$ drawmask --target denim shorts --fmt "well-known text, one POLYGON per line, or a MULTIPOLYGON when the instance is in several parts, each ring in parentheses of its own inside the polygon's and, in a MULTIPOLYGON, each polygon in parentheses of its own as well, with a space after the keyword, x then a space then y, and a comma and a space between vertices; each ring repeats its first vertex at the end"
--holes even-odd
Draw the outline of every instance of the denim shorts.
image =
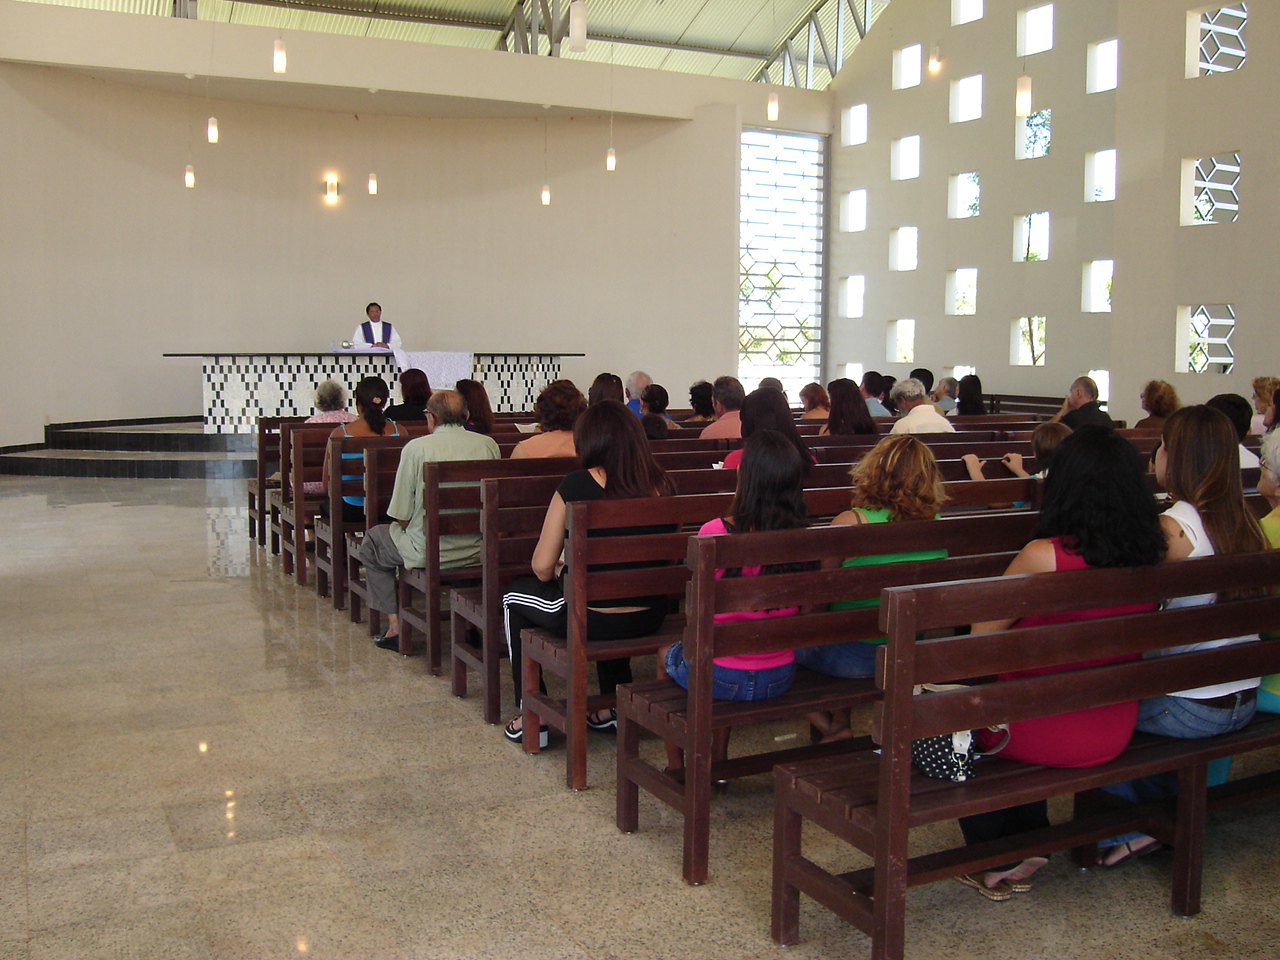
POLYGON ((876 651, 882 645, 856 640, 819 646, 795 649, 795 660, 797 664, 815 672, 828 676, 853 679, 874 678, 876 651))
MULTIPOLYGON (((712 696, 714 700, 747 701, 768 699, 784 694, 791 686, 795 673, 795 663, 789 663, 780 666, 761 670, 747 670, 714 665, 712 696)), ((669 648, 666 657, 666 668, 670 677, 681 686, 688 690, 689 665, 683 656, 682 642, 678 641, 669 648)))

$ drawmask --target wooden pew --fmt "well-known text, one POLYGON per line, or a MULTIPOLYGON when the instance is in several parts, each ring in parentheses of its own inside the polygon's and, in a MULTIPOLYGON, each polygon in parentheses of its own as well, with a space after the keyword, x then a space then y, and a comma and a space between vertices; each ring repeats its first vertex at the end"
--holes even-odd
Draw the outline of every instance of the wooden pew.
POLYGON ((359 535, 380 521, 387 508, 401 449, 412 438, 407 434, 397 437, 331 437, 328 441, 328 517, 318 516, 314 523, 314 558, 317 596, 331 598, 335 609, 342 609, 346 599, 346 544, 349 533, 359 535), (344 520, 343 497, 366 498, 365 523, 354 531, 344 520), (370 460, 367 455, 372 449, 387 450, 386 454, 370 460), (344 460, 342 454, 361 453, 360 459, 344 460), (375 477, 380 470, 383 474, 383 483, 366 482, 375 477), (374 504, 369 503, 369 490, 373 491, 374 504))
POLYGON ((777 763, 849 751, 860 746, 853 740, 772 750, 720 761, 713 758, 714 733, 744 724, 803 717, 808 713, 845 708, 877 699, 880 693, 871 681, 826 677, 800 668, 792 688, 780 697, 748 703, 712 700, 713 658, 882 637, 875 608, 828 612, 828 603, 878 595, 884 586, 1000 574, 1026 542, 1039 515, 1023 512, 1000 515, 694 538, 689 543, 688 565, 691 571, 683 654, 690 667, 688 692, 667 677, 622 687, 618 695, 617 828, 627 833, 638 828, 638 794, 641 787, 675 809, 684 820, 683 876, 689 884, 707 881, 712 782, 769 772, 777 763), (663 769, 640 758, 640 731, 647 731, 684 750, 684 770, 663 769), (892 554, 946 548, 950 558, 823 570, 821 562, 838 563, 852 556, 892 554), (794 618, 715 624, 716 613, 793 606, 812 607, 794 618), (810 571, 716 580, 715 570, 787 563, 814 564, 810 571))
POLYGON ((282 458, 286 439, 288 443, 288 464, 287 483, 278 491, 273 491, 274 503, 271 532, 273 549, 279 548, 283 574, 293 575, 299 585, 307 584, 306 535, 311 528, 324 495, 305 493, 305 483, 322 481, 324 451, 328 436, 335 426, 331 423, 308 424, 299 423, 282 425, 282 458))
MULTIPOLYGON (((587 696, 587 667, 594 661, 650 654, 662 645, 682 637, 683 619, 670 616, 659 635, 630 641, 593 642, 585 635, 586 607, 596 600, 665 594, 681 598, 689 571, 683 564, 687 554, 688 530, 721 515, 730 508, 732 492, 650 499, 601 501, 569 504, 568 518, 566 597, 570 608, 568 637, 562 639, 544 630, 524 630, 523 729, 536 729, 540 719, 565 733, 567 739, 566 782, 572 790, 586 787, 586 714, 615 706, 614 697, 587 696), (541 694, 538 688, 538 668, 565 678, 569 693, 563 699, 541 694), (591 536, 593 530, 669 525, 681 531, 664 534, 636 534, 623 531, 609 537, 591 536), (587 571, 589 564, 662 561, 670 565, 620 571, 587 571)), ((969 509, 1036 497, 1036 481, 1010 479, 946 484, 947 495, 969 509)), ((847 486, 806 488, 804 496, 811 521, 822 524, 849 507, 847 486)), ((538 737, 524 739, 526 752, 538 752, 538 737)))
POLYGON ((269 516, 267 501, 269 491, 280 488, 282 481, 270 479, 273 472, 281 471, 281 424, 302 422, 305 418, 297 416, 293 417, 259 417, 256 428, 256 475, 247 481, 248 517, 248 528, 250 540, 256 540, 259 546, 265 545, 269 516))
POLYGON ((1139 829, 1174 847, 1171 909, 1184 917, 1198 912, 1205 815, 1210 807, 1271 795, 1280 790, 1280 771, 1273 770, 1206 790, 1208 762, 1280 744, 1280 716, 1263 715, 1238 732, 1194 741, 1137 734, 1115 761, 1084 768, 1047 768, 994 757, 980 760, 974 777, 960 784, 927 778, 913 771, 910 752, 913 739, 1128 701, 1218 682, 1280 671, 1280 639, 1063 671, 997 684, 989 678, 1002 672, 1128 655, 1215 638, 1266 632, 1280 620, 1280 551, 1251 554, 1188 560, 1140 569, 1097 569, 890 588, 883 592, 879 623, 890 638, 877 672, 884 699, 876 708, 872 731, 879 750, 776 768, 772 936, 780 945, 797 942, 800 896, 805 893, 872 937, 872 958, 903 957, 907 888, 1062 849, 1088 847, 1109 836, 1139 829), (1062 795, 1076 795, 1074 812, 1065 822, 1003 839, 909 857, 908 840, 912 828, 1062 795), (972 622, 1157 601, 1172 597, 1241 590, 1258 592, 1250 599, 967 636, 917 640, 918 635, 972 622), (873 867, 836 876, 802 854, 800 831, 807 820, 872 857, 873 867), (1100 802, 1097 788, 1160 772, 1177 772, 1179 792, 1174 800, 1136 805, 1100 802), (987 677, 962 690, 913 697, 913 684, 975 677, 987 677))
POLYGON ((440 567, 439 540, 441 536, 480 534, 480 481, 487 478, 507 476, 563 476, 578 466, 575 458, 544 458, 538 459, 463 461, 428 463, 424 465, 424 487, 426 558, 425 568, 401 569, 398 586, 400 617, 400 654, 411 655, 415 647, 413 637, 415 630, 424 636, 429 659, 429 671, 436 676, 441 672, 443 637, 441 591, 444 584, 451 585, 478 579, 480 565, 444 570, 440 567))
POLYGON ((469 667, 479 674, 484 720, 492 725, 500 721, 501 662, 507 652, 502 603, 504 591, 516 577, 530 575, 532 555, 540 535, 548 504, 563 478, 558 475, 535 477, 486 478, 480 482, 480 525, 481 543, 479 584, 454 588, 450 593, 452 692, 459 697, 466 697, 469 667), (471 643, 468 636, 477 636, 479 642, 471 643))

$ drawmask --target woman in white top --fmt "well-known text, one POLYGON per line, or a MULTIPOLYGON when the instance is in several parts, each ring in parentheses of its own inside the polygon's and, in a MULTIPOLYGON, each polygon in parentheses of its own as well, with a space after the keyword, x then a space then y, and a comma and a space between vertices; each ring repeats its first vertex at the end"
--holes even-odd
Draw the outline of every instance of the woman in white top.
MULTIPOLYGON (((1168 542, 1168 560, 1250 552, 1269 548, 1260 526, 1244 502, 1235 429, 1225 415, 1205 405, 1184 407, 1167 417, 1154 465, 1157 478, 1173 502, 1160 519, 1168 542)), ((1183 739, 1201 738, 1240 729, 1254 717, 1259 677, 1185 690, 1141 701, 1136 729, 1142 732, 1183 739)), ((1098 864, 1111 867, 1161 848, 1160 844, 1148 835, 1133 834, 1103 842, 1098 864)), ((1139 803, 1175 795, 1176 774, 1162 774, 1103 789, 1139 803)), ((1148 659, 1257 640, 1257 634, 1214 640, 1147 652, 1148 659)), ((1215 593, 1171 599, 1165 606, 1172 608, 1215 603, 1215 593)))

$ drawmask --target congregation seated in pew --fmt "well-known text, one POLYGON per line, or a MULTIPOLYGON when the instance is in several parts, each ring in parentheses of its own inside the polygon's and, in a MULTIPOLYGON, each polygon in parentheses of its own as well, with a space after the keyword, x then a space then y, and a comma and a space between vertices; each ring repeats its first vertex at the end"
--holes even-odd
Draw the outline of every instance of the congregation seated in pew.
POLYGON ((575 423, 587 407, 586 399, 571 380, 561 379, 548 384, 539 394, 534 406, 540 432, 517 443, 510 455, 510 459, 561 457, 576 457, 573 433, 575 423))
MULTIPOLYGON (((588 500, 670 496, 677 491, 666 473, 654 460, 637 417, 619 401, 610 399, 593 404, 578 418, 573 434, 581 468, 567 475, 550 502, 531 566, 534 574, 514 581, 503 599, 504 619, 515 691, 522 690, 521 631, 529 627, 543 627, 563 637, 568 633, 561 553, 565 542, 567 503, 588 500)), ((609 602, 588 610, 587 632, 593 640, 622 640, 645 636, 658 630, 668 611, 667 597, 637 597, 609 602)), ((629 659, 597 661, 601 693, 612 693, 617 685, 632 681, 629 659)), ((589 727, 610 730, 617 725, 612 710, 586 718, 589 727)), ((504 735, 513 742, 523 742, 523 719, 519 715, 505 726, 504 735)), ((539 745, 544 745, 547 734, 545 726, 539 731, 539 745)))
MULTIPOLYGON (((460 392, 445 389, 432 395, 427 406, 430 433, 409 442, 402 452, 388 512, 393 522, 374 526, 365 536, 357 556, 365 567, 369 607, 387 615, 387 629, 373 641, 383 649, 398 649, 400 627, 397 596, 397 572, 400 567, 421 567, 425 564, 426 548, 423 519, 423 464, 434 461, 500 459, 498 445, 491 437, 467 430, 468 406, 460 392)), ((440 538, 439 548, 442 567, 462 567, 476 564, 479 552, 479 537, 458 535, 440 538)))
MULTIPOLYGON (((365 377, 356 386, 355 400, 358 417, 342 424, 331 433, 331 437, 374 437, 401 436, 401 430, 398 424, 386 416, 385 406, 389 391, 387 384, 379 377, 365 377)), ((344 521, 349 524, 360 524, 364 518, 364 497, 356 495, 342 497, 344 521)), ((321 489, 327 494, 329 477, 328 450, 326 446, 321 489)), ((320 514, 327 517, 329 511, 328 499, 320 503, 320 514)), ((343 454, 344 457, 361 458, 363 454, 343 454)), ((353 479, 356 475, 343 475, 343 479, 353 479)))

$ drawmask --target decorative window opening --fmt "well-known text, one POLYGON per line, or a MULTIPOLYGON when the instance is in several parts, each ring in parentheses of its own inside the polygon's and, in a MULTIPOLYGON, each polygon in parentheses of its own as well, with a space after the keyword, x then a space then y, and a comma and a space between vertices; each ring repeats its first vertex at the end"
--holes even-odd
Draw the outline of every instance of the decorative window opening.
POLYGON ((1010 364, 1017 366, 1044 366, 1046 361, 1046 318, 1042 316, 1019 317, 1011 323, 1011 335, 1010 364))
POLYGON ((1179 352, 1176 367, 1177 372, 1230 374, 1234 366, 1234 351, 1232 341, 1236 320, 1234 304, 1201 304, 1178 307, 1178 328, 1179 352))
POLYGON ((1247 3, 1238 3, 1214 9, 1191 13, 1188 18, 1188 49, 1186 77, 1191 78, 1238 70, 1245 64, 1247 52, 1246 31, 1248 18, 1247 3))
POLYGON ((905 318, 889 322, 888 329, 886 358, 888 362, 905 363, 914 363, 915 319, 905 318))
POLYGON ((977 217, 980 213, 980 176, 977 170, 958 174, 949 178, 948 197, 949 217, 955 219, 977 217))
POLYGON ((1047 108, 1033 112, 1028 117, 1017 117, 1016 159, 1031 159, 1048 156, 1051 146, 1051 108, 1047 108))
POLYGON ((1088 370, 1086 376, 1093 379, 1098 388, 1098 400, 1101 406, 1105 409, 1109 401, 1109 370, 1105 369, 1088 370))
POLYGON ((890 240, 890 269, 896 271, 911 271, 916 269, 918 264, 918 228, 914 226, 904 226, 891 231, 890 240))
POLYGON ((820 376, 823 325, 824 195, 826 146, 822 137, 744 130, 742 137, 739 350, 739 377, 753 383, 766 376, 779 377, 792 393, 820 376))
POLYGON ((1015 219, 1013 260, 1019 262, 1048 260, 1049 253, 1050 214, 1046 211, 1023 215, 1015 219))
POLYGON ((904 89, 917 86, 921 83, 922 71, 922 56, 923 52, 921 44, 915 44, 895 51, 893 59, 893 89, 904 89))
POLYGON ((1112 307, 1111 295, 1114 261, 1107 259, 1088 262, 1084 265, 1082 289, 1082 311, 1092 313, 1111 312, 1112 307))
POLYGON ((866 103, 849 106, 842 114, 842 144, 846 146, 852 146, 866 143, 868 139, 868 107, 866 103))
POLYGON ((1118 39, 1112 39, 1088 46, 1086 91, 1091 94, 1114 89, 1118 86, 1118 39))
POLYGON ((920 163, 921 137, 917 135, 912 135, 893 141, 891 147, 891 180, 905 180, 918 178, 920 174, 920 163))
POLYGON ((1020 11, 1018 15, 1018 56, 1027 56, 1050 50, 1053 46, 1053 4, 1050 3, 1020 11))
POLYGON ((982 114, 982 75, 978 74, 953 81, 951 85, 950 110, 950 122, 955 123, 966 122, 980 118, 982 114))
POLYGON ((847 193, 842 200, 841 215, 841 231, 846 232, 860 232, 865 230, 867 225, 867 189, 857 189, 847 193))
POLYGON ((984 16, 983 0, 952 0, 952 25, 959 25, 980 19, 984 16))
POLYGON ((1109 149, 1086 154, 1085 202, 1114 201, 1116 194, 1116 149, 1109 149))
POLYGON ((951 315, 976 315, 977 284, 978 274, 977 268, 959 268, 947 273, 946 314, 951 315))
POLYGON ((1183 184, 1182 225, 1210 224, 1235 222, 1239 216, 1239 187, 1241 175, 1241 157, 1239 152, 1183 161, 1183 184))
POLYGON ((865 275, 854 275, 845 278, 841 281, 839 310, 842 317, 854 319, 864 317, 865 289, 865 275))

